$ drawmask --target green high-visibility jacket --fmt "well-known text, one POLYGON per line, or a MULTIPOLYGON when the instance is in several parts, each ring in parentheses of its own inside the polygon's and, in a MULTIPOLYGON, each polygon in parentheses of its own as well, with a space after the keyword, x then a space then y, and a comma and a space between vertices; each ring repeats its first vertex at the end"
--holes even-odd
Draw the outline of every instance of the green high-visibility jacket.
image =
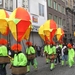
POLYGON ((48 54, 53 54, 54 53, 53 48, 50 47, 50 45, 48 45, 48 54))
POLYGON ((56 54, 56 47, 54 46, 52 47, 54 54, 56 54))
POLYGON ((63 47, 61 43, 59 46, 62 50, 62 46, 63 47))
POLYGON ((46 44, 44 47, 44 52, 48 53, 48 48, 46 44))
POLYGON ((12 61, 12 65, 15 66, 26 66, 27 64, 27 57, 23 54, 25 53, 19 53, 18 55, 16 54, 15 53, 14 57, 12 61))
POLYGON ((70 49, 68 49, 68 57, 70 58, 74 57, 74 49, 72 48, 70 49))
POLYGON ((7 47, 5 46, 0 46, 0 56, 8 56, 7 47))
POLYGON ((26 54, 35 54, 35 49, 31 46, 27 48, 26 49, 26 54))

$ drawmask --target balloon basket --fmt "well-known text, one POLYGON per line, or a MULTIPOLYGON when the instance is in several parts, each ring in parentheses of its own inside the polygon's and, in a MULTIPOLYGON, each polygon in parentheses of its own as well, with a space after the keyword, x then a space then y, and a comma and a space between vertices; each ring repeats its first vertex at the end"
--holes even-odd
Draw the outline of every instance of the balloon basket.
POLYGON ((12 66, 12 69, 11 67, 12 74, 18 75, 22 74, 26 74, 27 72, 27 66, 12 66))
POLYGON ((34 59, 35 58, 35 54, 31 54, 26 56, 28 57, 26 58, 30 59, 34 59))
POLYGON ((0 56, 0 64, 6 63, 10 63, 10 58, 7 56, 0 56))
POLYGON ((49 59, 56 59, 57 57, 57 55, 55 54, 48 54, 47 57, 49 59))

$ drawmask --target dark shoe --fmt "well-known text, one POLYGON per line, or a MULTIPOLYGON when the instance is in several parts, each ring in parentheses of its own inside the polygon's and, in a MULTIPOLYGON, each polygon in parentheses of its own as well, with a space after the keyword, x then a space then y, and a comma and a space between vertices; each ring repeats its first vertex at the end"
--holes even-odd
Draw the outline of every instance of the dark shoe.
POLYGON ((53 69, 50 69, 51 72, 53 69))
POLYGON ((28 74, 30 71, 27 71, 28 74))
POLYGON ((38 71, 38 67, 37 69, 36 67, 35 72, 38 71))
POLYGON ((46 64, 49 64, 47 61, 46 64))

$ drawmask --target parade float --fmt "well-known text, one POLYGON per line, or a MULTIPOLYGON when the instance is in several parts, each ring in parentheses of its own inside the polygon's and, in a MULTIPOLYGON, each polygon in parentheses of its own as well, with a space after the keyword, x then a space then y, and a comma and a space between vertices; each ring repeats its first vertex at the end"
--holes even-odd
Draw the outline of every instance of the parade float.
MULTIPOLYGON (((29 13, 23 8, 19 7, 20 8, 16 8, 12 13, 9 18, 10 19, 8 23, 9 24, 9 28, 11 32, 17 43, 16 44, 17 49, 15 50, 18 50, 18 44, 20 44, 20 43, 24 38, 27 39, 28 37, 28 36, 27 32, 31 24, 30 17, 29 13)), ((19 67, 13 66, 12 67, 12 74, 25 74, 27 71, 27 66, 19 66, 21 67, 17 66, 19 67)))
MULTIPOLYGON (((49 44, 49 45, 54 44, 53 38, 55 35, 57 29, 57 25, 55 21, 53 20, 48 20, 41 26, 40 27, 38 32, 42 39, 49 44)), ((47 58, 51 59, 55 59, 56 58, 56 54, 47 54, 47 58)))
POLYGON ((62 44, 63 42, 64 32, 62 28, 57 28, 56 35, 57 41, 61 42, 62 44))
POLYGON ((9 16, 7 12, 3 9, 0 9, 0 64, 7 63, 11 62, 10 61, 10 59, 7 52, 7 49, 5 45, 9 44, 8 43, 8 40, 7 40, 1 36, 5 36, 8 37, 9 28, 8 27, 8 20, 9 16))

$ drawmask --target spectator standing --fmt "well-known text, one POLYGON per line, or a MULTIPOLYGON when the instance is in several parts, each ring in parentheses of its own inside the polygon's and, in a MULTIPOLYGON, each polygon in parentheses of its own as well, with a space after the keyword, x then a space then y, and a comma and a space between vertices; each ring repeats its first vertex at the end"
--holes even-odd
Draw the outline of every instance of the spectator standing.
POLYGON ((40 46, 37 46, 37 53, 39 57, 41 52, 40 46))
POLYGON ((68 49, 66 45, 64 44, 62 48, 62 49, 61 53, 62 57, 61 65, 63 66, 65 61, 67 65, 68 63, 68 49))

